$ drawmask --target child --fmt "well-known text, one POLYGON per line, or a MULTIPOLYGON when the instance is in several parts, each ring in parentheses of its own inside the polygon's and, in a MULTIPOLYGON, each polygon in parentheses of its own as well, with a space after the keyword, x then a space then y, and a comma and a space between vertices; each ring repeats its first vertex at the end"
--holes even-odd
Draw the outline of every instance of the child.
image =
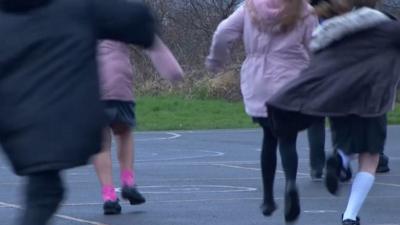
MULTIPOLYGON (((122 188, 122 198, 129 200, 130 204, 141 204, 145 202, 145 198, 140 194, 136 187, 135 173, 133 165, 134 159, 134 149, 132 128, 135 126, 135 116, 134 109, 135 105, 133 93, 133 71, 130 56, 129 46, 123 43, 109 40, 105 40, 100 42, 98 49, 98 57, 100 69, 100 84, 102 91, 102 99, 106 107, 106 113, 108 117, 109 125, 104 131, 103 144, 103 148, 100 154, 95 157, 94 163, 102 188, 103 206, 104 214, 117 214, 121 213, 121 207, 118 200, 113 183, 112 174, 111 145, 111 136, 113 132, 116 137, 118 148, 118 158, 120 165, 120 176, 122 188)), ((179 65, 167 47, 157 38, 153 48, 148 53, 153 62, 159 70, 161 75, 171 80, 181 79, 183 72, 179 65), (155 54, 159 54, 159 58, 154 58, 155 54)))
POLYGON ((103 108, 100 101, 96 59, 96 44, 98 39, 105 38, 127 42, 148 48, 154 44, 155 24, 150 11, 143 3, 120 0, 0 0, 0 41, 3 45, 0 54, 0 142, 16 174, 27 177, 24 209, 18 225, 46 225, 62 202, 65 190, 60 173, 64 170, 86 164, 90 157, 100 149, 101 133, 104 123, 103 108))
MULTIPOLYGON (((320 119, 315 121, 307 130, 310 148, 310 156, 311 178, 314 180, 320 180, 322 177, 322 170, 325 164, 325 154, 324 150, 325 134, 325 118, 320 119)), ((382 151, 380 154, 379 163, 376 172, 379 173, 386 173, 390 171, 389 164, 389 159, 382 151)), ((350 180, 352 176, 350 166, 342 178, 342 181, 346 181, 350 180)), ((315 6, 319 4, 322 0, 311 0, 311 5, 315 6)), ((384 13, 394 20, 396 20, 396 18, 388 13, 386 12, 384 13)))
POLYGON ((229 55, 233 42, 242 39, 245 45, 246 57, 241 69, 241 89, 247 114, 263 128, 264 136, 262 146, 261 163, 264 191, 264 198, 261 208, 263 214, 268 217, 277 209, 273 194, 273 188, 276 166, 276 150, 279 143, 282 162, 286 178, 285 203, 285 221, 295 221, 300 213, 299 197, 296 185, 296 179, 298 160, 296 149, 296 143, 297 133, 289 134, 278 139, 272 134, 269 124, 269 120, 264 103, 279 90, 299 75, 300 71, 307 67, 309 59, 308 46, 312 31, 318 22, 317 17, 313 15, 312 8, 306 1, 290 0, 247 0, 244 5, 240 6, 234 13, 219 25, 214 35, 212 45, 206 63, 207 68, 211 71, 218 72, 222 70, 229 55))
POLYGON ((360 225, 358 214, 375 180, 375 174, 379 159, 379 155, 383 150, 386 137, 386 114, 392 107, 395 97, 396 88, 399 81, 400 63, 400 55, 398 51, 400 32, 400 26, 386 15, 373 9, 376 1, 372 0, 357 0, 351 1, 332 0, 322 2, 318 7, 318 13, 325 19, 323 24, 317 29, 311 43, 314 54, 309 67, 296 79, 268 101, 268 110, 272 118, 274 130, 278 135, 307 127, 314 116, 329 116, 335 144, 335 153, 327 159, 327 163, 325 183, 329 191, 333 194, 337 193, 339 186, 338 181, 347 170, 352 154, 359 153, 359 170, 353 182, 347 207, 342 217, 342 225, 360 225))

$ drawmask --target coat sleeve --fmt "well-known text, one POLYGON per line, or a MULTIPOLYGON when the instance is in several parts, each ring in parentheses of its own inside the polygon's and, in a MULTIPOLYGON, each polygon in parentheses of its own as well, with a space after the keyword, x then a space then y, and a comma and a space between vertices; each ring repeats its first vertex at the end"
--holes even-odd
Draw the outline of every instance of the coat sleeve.
POLYGON ((146 50, 145 52, 150 59, 153 65, 161 76, 172 81, 182 80, 183 76, 183 71, 181 67, 176 59, 170 50, 159 37, 156 37, 154 44, 151 48, 146 50))
POLYGON ((209 71, 214 72, 218 72, 222 70, 228 58, 232 44, 238 39, 242 36, 244 27, 244 15, 245 7, 246 6, 242 5, 230 16, 219 24, 214 34, 211 47, 210 49, 210 53, 206 59, 206 67, 209 71))
POLYGON ((98 39, 109 39, 137 45, 146 48, 151 47, 154 41, 156 26, 154 17, 151 12, 150 8, 145 5, 145 4, 138 1, 120 0, 87 0, 92 22, 97 32, 98 39))
POLYGON ((392 21, 394 22, 390 22, 390 26, 389 31, 387 36, 390 37, 393 43, 394 47, 397 47, 395 48, 400 49, 400 23, 396 21, 392 21))

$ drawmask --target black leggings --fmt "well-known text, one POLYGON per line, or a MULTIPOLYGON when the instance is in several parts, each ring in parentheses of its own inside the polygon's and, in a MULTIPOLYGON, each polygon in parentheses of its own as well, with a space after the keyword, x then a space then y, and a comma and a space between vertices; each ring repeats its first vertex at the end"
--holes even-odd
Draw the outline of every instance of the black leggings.
POLYGON ((297 172, 298 164, 298 157, 296 149, 297 134, 290 135, 284 136, 278 138, 274 136, 272 132, 267 118, 255 118, 255 121, 258 122, 263 129, 263 138, 261 156, 261 166, 263 182, 264 190, 264 202, 269 203, 274 202, 273 194, 273 190, 275 174, 276 171, 277 157, 276 153, 278 142, 279 146, 282 164, 284 170, 285 176, 287 181, 294 182, 296 181, 297 172))
POLYGON ((321 118, 316 120, 315 121, 307 130, 310 149, 310 167, 313 171, 322 173, 323 170, 325 166, 325 118, 321 118))
POLYGON ((25 204, 25 208, 18 224, 21 225, 46 225, 57 210, 61 203, 63 199, 64 195, 64 189, 61 177, 58 171, 48 171, 50 172, 45 172, 29 175, 27 185, 26 183, 25 204))

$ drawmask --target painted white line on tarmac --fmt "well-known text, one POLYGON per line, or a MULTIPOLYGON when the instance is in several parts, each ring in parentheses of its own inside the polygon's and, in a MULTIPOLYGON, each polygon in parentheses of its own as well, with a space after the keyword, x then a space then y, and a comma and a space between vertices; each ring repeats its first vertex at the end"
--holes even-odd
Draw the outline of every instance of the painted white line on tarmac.
MULTIPOLYGON (((55 214, 54 217, 60 218, 66 220, 77 222, 85 224, 94 225, 108 225, 110 224, 106 224, 94 221, 87 220, 69 216, 60 214, 55 214)), ((16 209, 21 210, 24 209, 20 206, 15 204, 11 204, 3 202, 0 202, 0 206, 2 207, 16 209)))
MULTIPOLYGON (((173 165, 171 166, 178 165, 186 165, 191 166, 200 165, 204 165, 223 164, 242 164, 240 165, 247 164, 259 164, 259 161, 200 161, 186 162, 182 161, 184 162, 163 162, 162 165, 173 165)), ((159 162, 151 162, 148 164, 153 163, 161 163, 159 162)), ((223 154, 225 154, 224 152, 223 154)))
MULTIPOLYGON (((246 192, 250 192, 257 191, 257 188, 249 187, 236 186, 222 185, 154 185, 152 186, 140 186, 141 190, 141 193, 148 194, 181 194, 204 193, 229 193, 246 192)), ((121 192, 121 188, 116 188, 116 192, 121 192)))
POLYGON ((377 225, 400 225, 400 224, 374 224, 377 225))
MULTIPOLYGON (((166 132, 171 132, 183 134, 214 134, 233 133, 249 133, 260 132, 261 134, 262 130, 261 129, 253 128, 249 129, 225 129, 205 130, 180 130, 168 131, 166 132)), ((134 133, 141 134, 156 134, 165 132, 167 131, 144 131, 142 132, 136 132, 134 133)))
MULTIPOLYGON (((242 169, 256 171, 261 171, 261 169, 259 168, 245 167, 233 165, 223 164, 213 164, 213 165, 225 167, 238 169, 242 169)), ((299 172, 297 173, 298 175, 309 176, 309 174, 299 172)), ((284 173, 284 172, 280 170, 276 170, 276 172, 280 173, 284 173)))
MULTIPOLYGON (((171 182, 176 181, 180 182, 187 181, 208 181, 212 180, 223 181, 230 181, 251 180, 261 180, 261 177, 239 177, 237 178, 181 178, 161 179, 163 178, 157 179, 141 179, 142 184, 143 183, 156 182, 171 182)), ((67 184, 90 184, 94 183, 97 185, 98 181, 96 180, 73 180, 69 179, 67 184)), ((21 182, 0 182, 0 188, 7 188, 5 187, 1 187, 4 186, 9 186, 20 185, 23 183, 21 182)), ((299 176, 298 179, 311 179, 307 176, 299 176)), ((286 179, 284 177, 275 177, 276 180, 286 179)), ((278 171, 279 173, 283 173, 284 172, 278 171)))
MULTIPOLYGON (((246 201, 244 200, 253 201, 261 201, 262 199, 261 197, 257 198, 258 197, 255 197, 251 198, 219 198, 193 199, 171 200, 161 200, 159 201, 151 200, 146 203, 150 204, 171 203, 183 203, 188 202, 186 203, 207 202, 215 202, 238 201, 246 201)), ((347 196, 337 197, 331 196, 333 197, 328 197, 323 196, 325 197, 302 197, 299 199, 304 200, 332 200, 345 199, 349 198, 347 196)), ((103 205, 103 203, 101 202, 90 202, 86 203, 66 203, 62 205, 66 207, 71 206, 96 206, 103 205)), ((369 199, 389 199, 400 198, 400 194, 399 196, 368 196, 369 199)), ((279 200, 284 200, 283 197, 277 197, 274 199, 279 200)), ((129 205, 129 203, 127 202, 121 202, 121 204, 125 205, 129 205)), ((388 224, 379 224, 382 225, 390 225, 388 224)), ((310 211, 316 211, 314 210, 307 210, 310 211)), ((394 224, 392 225, 396 225, 398 224, 394 224)))
POLYGON ((0 206, 8 208, 21 209, 22 209, 22 207, 18 205, 6 203, 4 202, 0 202, 0 206))
POLYGON ((77 222, 85 224, 96 225, 109 225, 107 224, 101 223, 93 221, 86 220, 74 217, 58 214, 56 214, 55 217, 60 218, 66 220, 77 222))
MULTIPOLYGON (((105 204, 102 202, 89 202, 87 203, 66 203, 62 205, 63 207, 76 206, 96 206, 105 204)), ((125 204, 124 202, 120 202, 120 204, 125 204)), ((126 204, 128 204, 127 202, 126 204)))
POLYGON ((179 200, 173 200, 157 201, 157 203, 182 203, 189 202, 187 203, 194 202, 216 202, 233 201, 251 200, 262 200, 262 198, 229 198, 227 199, 197 199, 179 200))
POLYGON ((230 168, 241 169, 256 171, 260 171, 260 169, 258 168, 245 167, 233 165, 221 164, 212 164, 212 165, 224 167, 230 168))
POLYGON ((182 136, 183 135, 173 132, 165 132, 165 134, 171 135, 168 137, 163 137, 147 138, 135 138, 135 141, 148 141, 165 140, 171 140, 176 139, 182 136))
MULTIPOLYGON (((169 160, 173 160, 175 159, 161 160, 154 159, 152 160, 137 160, 137 163, 146 164, 159 164, 163 166, 189 165, 189 166, 196 165, 203 165, 222 164, 234 164, 245 165, 258 164, 261 162, 259 161, 232 161, 202 161, 204 162, 199 161, 185 162, 186 161, 176 162, 165 162, 169 160)), ((298 163, 308 163, 310 159, 300 158, 298 163)), ((207 156, 204 156, 200 158, 203 158, 207 156)), ((202 151, 200 150, 195 150, 198 151, 202 151)), ((216 157, 214 156, 209 156, 212 157, 216 157)), ((116 162, 118 161, 114 161, 112 162, 116 162)), ((191 157, 195 158, 194 156, 191 157)))
MULTIPOLYGON (((216 151, 210 151, 200 150, 196 150, 197 152, 210 153, 208 154, 201 155, 189 156, 175 157, 160 159, 156 159, 140 160, 136 160, 135 163, 151 162, 170 161, 176 160, 193 159, 203 158, 212 157, 219 157, 225 155, 225 153, 216 151)), ((175 164, 177 163, 172 163, 175 164)))
POLYGON ((338 213, 338 211, 336 210, 304 210, 303 212, 307 214, 321 214, 334 213, 338 213))
POLYGON ((385 186, 395 187, 400 188, 400 184, 387 183, 379 182, 375 182, 375 184, 385 186))

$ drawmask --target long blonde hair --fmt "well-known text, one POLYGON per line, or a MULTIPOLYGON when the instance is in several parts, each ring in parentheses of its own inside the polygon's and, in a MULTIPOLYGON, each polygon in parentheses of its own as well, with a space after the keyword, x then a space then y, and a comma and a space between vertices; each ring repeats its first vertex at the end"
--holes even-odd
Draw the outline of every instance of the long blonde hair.
POLYGON ((283 32, 289 31, 290 30, 294 28, 302 17, 304 4, 303 0, 283 0, 285 3, 285 7, 283 11, 283 17, 280 23, 280 26, 283 32))
POLYGON ((281 13, 281 19, 272 24, 264 25, 262 20, 258 18, 255 7, 252 0, 246 0, 246 6, 250 13, 253 22, 261 28, 265 30, 270 30, 280 32, 287 32, 295 28, 298 23, 303 17, 303 10, 305 6, 304 0, 279 0, 284 2, 284 7, 281 13))

